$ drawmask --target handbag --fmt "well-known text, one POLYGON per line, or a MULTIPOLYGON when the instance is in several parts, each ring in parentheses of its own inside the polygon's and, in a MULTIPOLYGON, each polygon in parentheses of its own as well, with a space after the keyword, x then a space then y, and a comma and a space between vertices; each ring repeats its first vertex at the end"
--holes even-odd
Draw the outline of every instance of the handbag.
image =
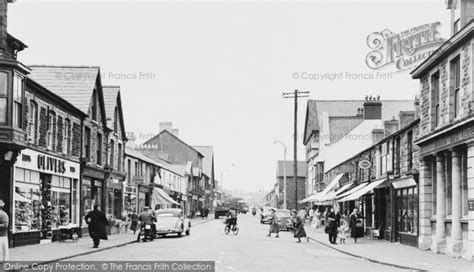
POLYGON ((363 223, 362 222, 358 220, 355 225, 356 228, 362 228, 363 227, 363 223))

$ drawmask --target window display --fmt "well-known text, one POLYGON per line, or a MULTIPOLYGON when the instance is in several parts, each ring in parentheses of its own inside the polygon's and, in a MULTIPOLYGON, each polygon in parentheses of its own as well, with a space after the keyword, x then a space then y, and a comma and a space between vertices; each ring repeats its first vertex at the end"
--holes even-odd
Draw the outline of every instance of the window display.
POLYGON ((70 214, 71 210, 71 189, 70 191, 71 183, 71 179, 55 176, 53 176, 52 181, 52 228, 55 229, 61 226, 65 226, 71 223, 71 218, 70 214))
POLYGON ((402 232, 416 234, 418 229, 417 227, 418 221, 418 216, 417 211, 418 207, 417 198, 417 188, 413 187, 397 190, 397 196, 396 200, 397 204, 397 227, 399 232, 402 232))
POLYGON ((39 173, 19 168, 15 168, 15 188, 14 201, 15 205, 14 210, 15 215, 14 222, 14 228, 15 232, 28 231, 39 231, 41 227, 41 197, 39 179, 39 173))

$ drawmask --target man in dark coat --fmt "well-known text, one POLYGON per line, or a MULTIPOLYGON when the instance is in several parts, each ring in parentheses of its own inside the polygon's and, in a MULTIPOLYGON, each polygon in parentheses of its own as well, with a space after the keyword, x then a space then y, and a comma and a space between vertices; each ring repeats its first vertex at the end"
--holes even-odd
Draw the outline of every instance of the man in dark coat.
POLYGON ((336 244, 337 232, 338 224, 336 214, 333 207, 330 211, 328 214, 328 232, 329 240, 331 244, 336 244))
POLYGON ((106 215, 102 213, 99 205, 95 205, 94 210, 88 213, 85 217, 86 222, 88 223, 88 227, 89 233, 91 237, 93 240, 94 244, 93 248, 98 248, 101 239, 104 240, 108 240, 106 229, 107 221, 106 215))

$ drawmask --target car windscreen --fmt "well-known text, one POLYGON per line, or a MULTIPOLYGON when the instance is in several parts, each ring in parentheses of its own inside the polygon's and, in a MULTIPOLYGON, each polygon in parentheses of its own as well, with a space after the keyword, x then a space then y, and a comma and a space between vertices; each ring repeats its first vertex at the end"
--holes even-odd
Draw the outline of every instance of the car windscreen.
POLYGON ((174 217, 174 214, 172 213, 160 213, 162 214, 157 214, 157 216, 158 218, 163 217, 174 217))

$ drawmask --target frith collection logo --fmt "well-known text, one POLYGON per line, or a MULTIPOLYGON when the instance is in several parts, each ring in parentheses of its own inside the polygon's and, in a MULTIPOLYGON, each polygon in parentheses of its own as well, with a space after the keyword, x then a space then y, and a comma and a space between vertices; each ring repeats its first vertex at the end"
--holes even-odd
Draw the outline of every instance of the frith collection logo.
POLYGON ((386 29, 382 31, 369 34, 367 38, 367 45, 372 51, 366 57, 366 63, 368 67, 374 70, 379 70, 395 66, 394 72, 404 71, 415 67, 430 56, 444 41, 440 36, 439 32, 440 22, 433 22, 435 23, 421 25, 402 32, 398 34, 394 33, 390 30, 386 29))

